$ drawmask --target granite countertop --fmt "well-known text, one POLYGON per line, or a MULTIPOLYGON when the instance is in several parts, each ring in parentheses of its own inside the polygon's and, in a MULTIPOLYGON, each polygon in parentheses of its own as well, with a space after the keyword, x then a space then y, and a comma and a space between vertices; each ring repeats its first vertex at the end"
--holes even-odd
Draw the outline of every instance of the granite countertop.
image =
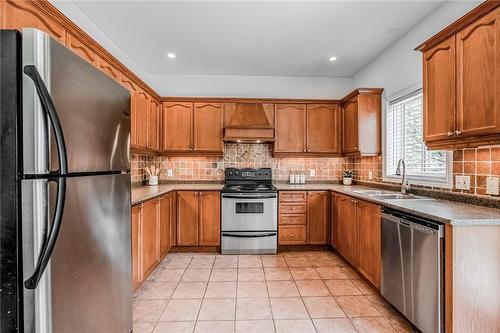
POLYGON ((217 183, 197 183, 195 184, 189 183, 184 184, 180 183, 173 183, 169 184, 161 184, 154 186, 145 185, 137 186, 132 186, 131 195, 131 201, 132 205, 136 205, 141 203, 172 191, 182 190, 191 191, 208 191, 212 190, 215 191, 219 191, 223 188, 223 184, 217 183))

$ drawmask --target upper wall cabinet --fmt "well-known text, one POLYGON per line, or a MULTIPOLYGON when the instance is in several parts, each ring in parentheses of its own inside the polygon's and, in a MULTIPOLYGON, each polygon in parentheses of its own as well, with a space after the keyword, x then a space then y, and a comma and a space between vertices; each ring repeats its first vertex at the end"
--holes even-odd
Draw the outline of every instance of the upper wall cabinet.
POLYGON ((149 132, 148 149, 155 152, 159 151, 160 147, 160 102, 152 98, 151 97, 149 108, 149 124, 148 128, 149 132))
POLYGON ((341 137, 340 133, 341 123, 341 114, 339 105, 335 104, 307 104, 306 111, 307 109, 307 141, 307 152, 312 153, 341 154, 341 137))
POLYGON ((223 143, 222 139, 223 133, 222 126, 223 128, 223 105, 219 103, 194 103, 194 122, 193 126, 194 142, 194 151, 201 152, 212 152, 217 153, 223 151, 223 143))
POLYGON ((274 154, 285 153, 306 153, 306 104, 275 104, 275 134, 276 140, 274 146, 274 154))
POLYGON ((500 2, 486 2, 417 48, 423 52, 424 118, 424 139, 429 149, 451 149, 467 147, 475 147, 500 143, 500 2))
POLYGON ((349 156, 375 156, 380 154, 381 150, 381 94, 383 90, 375 88, 367 89, 362 88, 354 91, 345 97, 342 101, 342 150, 344 155, 349 156))

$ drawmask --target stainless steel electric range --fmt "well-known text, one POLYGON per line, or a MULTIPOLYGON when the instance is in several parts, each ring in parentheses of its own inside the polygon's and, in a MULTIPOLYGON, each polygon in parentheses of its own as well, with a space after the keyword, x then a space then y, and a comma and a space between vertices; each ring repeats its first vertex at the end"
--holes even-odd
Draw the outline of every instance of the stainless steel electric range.
POLYGON ((270 168, 261 168, 257 169, 249 168, 238 169, 229 167, 225 171, 225 184, 222 193, 221 254, 244 254, 277 253, 278 195, 276 187, 272 185, 272 172, 270 168))

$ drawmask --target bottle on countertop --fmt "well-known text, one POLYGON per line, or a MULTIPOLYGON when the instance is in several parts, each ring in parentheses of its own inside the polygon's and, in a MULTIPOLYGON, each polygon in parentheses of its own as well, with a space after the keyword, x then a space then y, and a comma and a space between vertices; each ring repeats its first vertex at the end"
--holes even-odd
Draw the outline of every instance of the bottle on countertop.
POLYGON ((289 177, 289 183, 291 184, 295 184, 296 182, 296 178, 294 173, 290 172, 289 177))

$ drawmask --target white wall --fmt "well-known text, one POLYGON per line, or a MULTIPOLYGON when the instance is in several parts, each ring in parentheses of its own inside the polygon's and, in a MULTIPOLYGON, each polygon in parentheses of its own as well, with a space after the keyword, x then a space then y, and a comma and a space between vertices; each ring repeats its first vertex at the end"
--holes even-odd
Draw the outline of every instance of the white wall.
POLYGON ((353 86, 358 87, 381 87, 385 89, 384 95, 389 98, 393 95, 422 81, 422 57, 421 52, 413 50, 419 45, 451 23, 462 16, 480 3, 477 1, 451 1, 445 3, 429 16, 419 23, 400 39, 387 49, 370 63, 353 76, 353 86))

